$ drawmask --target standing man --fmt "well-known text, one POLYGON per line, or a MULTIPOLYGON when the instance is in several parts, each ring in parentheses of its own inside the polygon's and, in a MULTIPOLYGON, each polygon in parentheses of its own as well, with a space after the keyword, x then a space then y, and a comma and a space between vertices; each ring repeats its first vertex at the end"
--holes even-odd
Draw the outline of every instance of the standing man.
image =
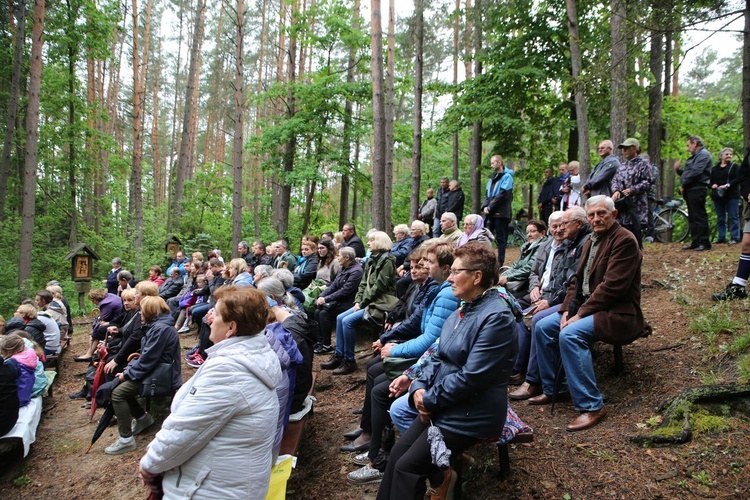
POLYGON ((558 185, 557 179, 553 177, 553 173, 552 168, 547 167, 544 171, 545 180, 538 196, 537 202, 541 220, 548 221, 550 216, 556 209, 554 201, 558 195, 557 191, 558 185))
POLYGON ((486 219, 486 227, 495 234, 499 261, 501 268, 505 259, 505 251, 507 243, 507 228, 511 218, 514 180, 513 176, 515 172, 511 169, 505 169, 502 155, 494 155, 491 159, 491 165, 494 173, 487 183, 486 188, 486 197, 482 209, 486 219))
MULTIPOLYGON (((443 213, 450 212, 454 214, 457 220, 462 220, 463 216, 465 197, 458 181, 456 180, 451 180, 449 184, 449 191, 446 196, 446 201, 443 207, 443 213)), ((441 225, 441 232, 442 230, 442 223, 441 225)))
POLYGON ((437 205, 434 216, 433 233, 434 237, 439 237, 441 234, 441 230, 439 224, 440 217, 446 210, 445 206, 447 202, 447 196, 450 190, 449 187, 449 180, 446 176, 440 179, 440 186, 436 195, 437 205))
POLYGON ((617 148, 622 150, 626 161, 620 166, 612 180, 611 186, 612 190, 612 199, 618 208, 617 222, 635 235, 641 249, 643 240, 643 230, 648 227, 649 209, 648 196, 653 182, 651 165, 642 157, 638 155, 640 144, 637 139, 628 138, 617 148))
POLYGON ((186 273, 185 266, 187 260, 184 251, 180 250, 176 254, 175 258, 169 267, 167 268, 166 275, 171 275, 171 270, 176 267, 180 272, 181 276, 184 277, 186 273))
POLYGON ((613 144, 611 140, 604 140, 598 146, 597 153, 602 159, 594 168, 583 187, 583 194, 589 196, 603 195, 607 196, 611 196, 611 180, 615 174, 620 165, 619 160, 613 154, 613 144))
POLYGON ((340 247, 349 247, 353 249, 357 258, 363 258, 366 252, 363 243, 356 233, 356 229, 354 223, 345 223, 342 229, 344 240, 340 247))
POLYGON ((567 383, 557 400, 562 401, 571 398, 580 415, 566 426, 566 430, 571 432, 584 430, 602 421, 607 413, 601 393, 597 386, 590 349, 596 340, 619 345, 627 344, 642 336, 646 326, 640 305, 641 291, 641 269, 642 255, 634 236, 616 222, 617 211, 610 197, 594 196, 586 202, 586 214, 593 232, 591 238, 585 243, 576 273, 572 278, 559 314, 553 314, 539 321, 534 332, 534 338, 537 343, 537 357, 544 393, 528 400, 530 404, 546 404, 552 401, 555 377, 560 361, 567 377, 567 383))
POLYGON ((107 293, 117 294, 117 290, 119 285, 117 276, 122 269, 122 262, 119 257, 115 257, 112 261, 112 269, 107 276, 106 280, 102 280, 102 283, 106 285, 107 293))
POLYGON ((695 135, 689 137, 687 144, 687 150, 691 155, 686 162, 684 170, 680 168, 681 162, 677 161, 674 166, 676 173, 681 176, 681 186, 680 190, 687 204, 689 229, 692 240, 690 245, 683 247, 683 250, 705 251, 711 249, 708 221, 705 205, 707 190, 710 184, 710 176, 712 159, 710 154, 704 147, 703 139, 699 136, 695 135))
POLYGON ((424 222, 428 227, 428 236, 432 238, 433 224, 437 207, 437 201, 434 197, 434 190, 430 187, 426 192, 426 198, 421 205, 416 218, 424 222))
POLYGON ((249 268, 249 271, 252 275, 252 259, 253 255, 249 250, 249 245, 246 241, 242 241, 238 243, 238 252, 240 258, 244 259, 249 268))

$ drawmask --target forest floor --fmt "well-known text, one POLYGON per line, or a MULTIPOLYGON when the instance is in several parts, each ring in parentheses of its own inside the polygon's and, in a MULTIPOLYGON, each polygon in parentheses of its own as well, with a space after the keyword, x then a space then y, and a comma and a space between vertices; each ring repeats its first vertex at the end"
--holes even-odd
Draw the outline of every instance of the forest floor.
MULTIPOLYGON (((614 376, 611 346, 602 346, 596 361, 597 376, 609 411, 609 419, 592 429, 577 433, 566 433, 565 424, 577 415, 573 407, 562 403, 552 416, 548 407, 532 407, 520 401, 512 406, 534 430, 535 441, 531 444, 510 446, 512 474, 505 482, 499 480, 496 448, 481 444, 471 451, 476 461, 464 477, 464 499, 609 497, 614 498, 658 498, 707 497, 750 498, 750 421, 747 415, 730 415, 723 419, 725 430, 696 434, 687 444, 653 447, 631 444, 630 437, 646 434, 657 421, 660 407, 683 389, 708 384, 730 384, 737 381, 736 359, 723 351, 736 335, 748 332, 748 300, 717 305, 711 303, 710 294, 724 287, 735 271, 740 246, 717 245, 707 253, 681 252, 679 244, 646 246, 642 277, 644 314, 654 330, 653 334, 624 348, 625 374, 614 376)), ((136 483, 137 463, 168 409, 154 405, 158 423, 138 438, 137 452, 112 458, 102 452, 116 437, 116 427, 110 427, 88 454, 84 454, 95 426, 79 400, 70 400, 66 395, 79 389, 84 365, 71 361, 85 343, 85 326, 78 327, 72 348, 63 357, 54 396, 44 400, 45 412, 29 457, 0 467, 0 498, 66 499, 83 498, 145 498, 148 492, 136 483)), ((339 452, 343 433, 358 426, 358 418, 351 411, 361 406, 364 389, 364 361, 359 371, 350 376, 332 377, 329 372, 318 372, 315 410, 305 430, 296 468, 288 485, 288 499, 373 499, 378 485, 354 486, 347 484, 346 474, 355 469, 351 455, 339 452)), ((182 344, 189 348, 196 340, 186 336, 182 344)), ((188 377, 195 371, 185 366, 182 372, 188 377)), ((516 259, 517 249, 511 249, 507 258, 516 259)))

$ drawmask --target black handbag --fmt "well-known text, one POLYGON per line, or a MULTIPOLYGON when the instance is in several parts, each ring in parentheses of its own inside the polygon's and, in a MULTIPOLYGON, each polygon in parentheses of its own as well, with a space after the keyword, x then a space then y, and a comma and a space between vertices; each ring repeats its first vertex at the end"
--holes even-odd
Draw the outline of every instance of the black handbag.
POLYGON ((142 380, 141 397, 151 397, 170 396, 173 394, 172 381, 172 369, 173 363, 159 363, 154 370, 142 380))

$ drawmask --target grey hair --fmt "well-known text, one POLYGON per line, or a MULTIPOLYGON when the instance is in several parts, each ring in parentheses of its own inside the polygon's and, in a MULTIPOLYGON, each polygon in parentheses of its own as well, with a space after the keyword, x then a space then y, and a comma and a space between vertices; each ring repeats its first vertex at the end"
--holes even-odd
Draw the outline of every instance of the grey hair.
MULTIPOLYGON (((238 243, 238 246, 244 248, 244 249, 248 249, 249 247, 248 243, 246 241, 242 241, 238 243)), ((219 254, 220 256, 220 253, 219 254)))
POLYGON ((114 257, 112 260, 112 263, 122 264, 122 260, 118 257, 114 257))
POLYGON ((292 287, 294 282, 294 278, 293 274, 290 270, 281 268, 280 269, 276 269, 272 272, 271 276, 279 279, 283 284, 285 289, 292 287))
POLYGON ((446 219, 453 221, 451 222, 457 223, 457 218, 455 214, 451 212, 444 212, 442 215, 442 216, 448 218, 446 219))
POLYGON ((289 307, 296 305, 293 298, 286 292, 283 282, 276 277, 272 276, 262 280, 256 285, 258 289, 268 296, 274 296, 278 302, 282 302, 289 307))
POLYGON ((561 219, 563 217, 564 211, 559 210, 551 213, 548 219, 548 225, 551 225, 552 221, 555 220, 561 219))
POLYGON ((394 227, 393 232, 394 234, 399 233, 408 234, 409 232, 409 228, 410 227, 405 224, 399 224, 394 227))
POLYGON ((465 217, 464 222, 467 220, 470 220, 472 224, 476 224, 476 223, 480 217, 480 215, 476 214, 469 214, 465 217))
POLYGON ((688 141, 701 147, 704 147, 704 141, 702 137, 697 135, 691 135, 688 139, 688 141))
POLYGON ((280 246, 286 250, 288 250, 289 246, 287 241, 283 239, 281 239, 277 241, 276 244, 280 246))
POLYGON ((347 258, 350 260, 354 260, 356 257, 356 252, 350 247, 343 247, 339 249, 338 253, 342 256, 347 258))
POLYGON ((259 275, 265 278, 266 277, 270 277, 275 269, 271 266, 262 264, 257 266, 254 269, 254 273, 255 275, 259 275))
POLYGON ((117 276, 118 281, 119 280, 124 280, 122 279, 129 281, 133 280, 133 276, 129 271, 123 270, 125 271, 120 271, 117 276))
MULTIPOLYGON (((588 223, 586 212, 584 209, 579 206, 572 206, 565 211, 570 214, 570 217, 574 220, 578 220, 584 225, 588 223)), ((596 196, 592 198, 597 198, 596 196)), ((586 205, 588 206, 588 201, 586 205)))
POLYGON ((590 198, 586 201, 585 205, 586 211, 591 206, 597 204, 604 203, 607 209, 607 210, 611 212, 615 210, 615 204, 613 200, 609 197, 605 195, 598 195, 590 198))

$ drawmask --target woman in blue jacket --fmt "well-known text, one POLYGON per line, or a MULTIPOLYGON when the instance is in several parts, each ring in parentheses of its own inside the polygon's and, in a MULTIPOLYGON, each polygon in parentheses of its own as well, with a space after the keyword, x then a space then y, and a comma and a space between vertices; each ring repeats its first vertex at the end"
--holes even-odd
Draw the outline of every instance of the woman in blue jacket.
POLYGON ((432 462, 429 443, 427 436, 430 425, 439 426, 447 446, 455 456, 482 438, 500 437, 504 425, 507 402, 507 383, 516 354, 515 318, 507 305, 494 290, 498 271, 498 265, 493 251, 484 245, 471 243, 456 250, 449 279, 453 293, 461 302, 461 307, 447 319, 441 331, 439 353, 430 358, 421 375, 410 387, 409 404, 418 411, 419 417, 392 449, 384 476, 377 496, 378 500, 393 498, 422 498, 425 492, 425 479, 429 479, 432 492, 442 498, 455 485, 456 473, 450 469, 443 472, 432 462))

